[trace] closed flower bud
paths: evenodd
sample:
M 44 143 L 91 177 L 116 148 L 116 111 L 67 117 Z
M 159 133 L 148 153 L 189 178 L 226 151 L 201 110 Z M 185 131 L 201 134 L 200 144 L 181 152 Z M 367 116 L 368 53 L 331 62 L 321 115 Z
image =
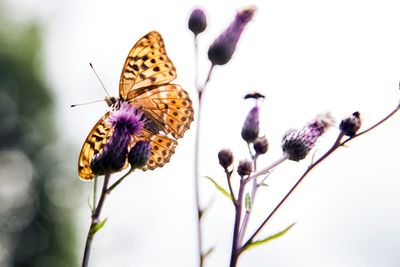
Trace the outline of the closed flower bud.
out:
M 253 170 L 253 163 L 251 161 L 247 160 L 241 160 L 239 163 L 237 170 L 238 173 L 241 177 L 250 175 Z
M 248 143 L 251 143 L 255 141 L 258 136 L 259 132 L 259 110 L 258 106 L 256 106 L 252 109 L 251 109 L 246 118 L 242 128 L 241 135 L 244 140 Z
M 339 128 L 344 135 L 351 137 L 353 137 L 360 128 L 361 126 L 361 117 L 359 112 L 354 112 L 352 115 L 342 120 L 339 126 Z
M 297 161 L 304 159 L 313 147 L 318 139 L 328 128 L 334 124 L 334 119 L 328 112 L 319 116 L 315 119 L 307 124 L 304 128 L 298 131 L 292 129 L 285 134 L 282 142 L 282 146 L 283 152 L 287 154 L 290 160 Z
M 142 120 L 142 113 L 126 102 L 122 102 L 119 109 L 113 110 L 108 117 L 104 120 L 107 125 L 113 129 L 112 134 L 107 143 L 106 143 L 98 154 L 94 155 L 91 161 L 90 166 L 93 172 L 97 176 L 120 171 L 125 165 L 128 152 L 128 146 L 131 140 L 131 136 L 138 133 L 142 130 L 144 123 Z
M 188 24 L 188 28 L 195 34 L 193 35 L 197 35 L 205 30 L 207 25 L 206 18 L 204 11 L 200 9 L 194 9 L 191 14 L 189 18 Z
M 208 51 L 208 57 L 213 65 L 223 65 L 227 63 L 231 58 L 236 48 L 240 36 L 248 22 L 251 20 L 255 12 L 255 8 L 247 8 L 237 13 L 234 20 L 225 31 L 221 33 L 217 39 L 213 42 Z
M 253 144 L 253 147 L 256 153 L 256 155 L 265 154 L 267 152 L 268 148 L 268 142 L 264 135 L 263 137 L 258 137 Z
M 150 157 L 151 151 L 151 144 L 147 141 L 138 141 L 130 151 L 129 150 L 128 157 L 128 161 L 130 164 L 132 169 L 140 168 L 145 166 L 148 162 Z
M 222 149 L 218 154 L 219 164 L 225 169 L 232 165 L 233 161 L 234 158 L 232 153 L 231 150 L 227 149 Z

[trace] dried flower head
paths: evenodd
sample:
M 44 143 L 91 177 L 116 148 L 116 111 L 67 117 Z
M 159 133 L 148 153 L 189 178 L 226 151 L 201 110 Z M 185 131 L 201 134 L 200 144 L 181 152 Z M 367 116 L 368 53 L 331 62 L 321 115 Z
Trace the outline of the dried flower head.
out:
M 129 150 L 128 157 L 128 161 L 131 165 L 131 168 L 134 169 L 144 167 L 148 162 L 150 158 L 151 152 L 151 144 L 147 141 L 138 141 L 130 151 Z
M 241 160 L 239 163 L 237 170 L 238 173 L 241 177 L 250 175 L 253 170 L 253 163 L 251 161 L 247 160 Z
M 359 111 L 355 112 L 350 116 L 342 120 L 339 126 L 339 128 L 344 135 L 351 137 L 353 137 L 360 128 L 361 126 L 361 117 Z
M 254 151 L 255 149 L 256 155 L 258 155 L 265 154 L 268 150 L 268 142 L 264 135 L 263 137 L 259 137 L 254 141 L 253 145 Z
M 265 96 L 263 94 L 256 92 L 251 92 L 253 93 L 249 93 L 244 96 L 244 99 L 254 99 L 256 100 L 261 99 L 265 99 Z
M 305 127 L 298 131 L 292 129 L 284 135 L 282 143 L 282 148 L 284 153 L 288 155 L 290 160 L 297 161 L 304 159 L 313 147 L 318 139 L 328 128 L 334 124 L 334 119 L 329 113 L 325 113 L 320 115 L 315 119 L 308 123 Z
M 205 30 L 207 25 L 206 17 L 204 11 L 198 8 L 193 10 L 189 18 L 188 24 L 188 28 L 195 34 L 193 35 L 197 35 Z
M 241 133 L 242 138 L 248 143 L 251 143 L 255 141 L 259 134 L 259 110 L 258 106 L 254 106 L 249 112 L 244 122 Z
M 222 149 L 218 154 L 219 164 L 225 169 L 232 165 L 233 161 L 234 158 L 231 150 L 227 149 Z
M 142 113 L 127 102 L 122 102 L 119 109 L 112 111 L 108 118 L 105 119 L 105 122 L 112 127 L 112 134 L 108 142 L 104 146 L 101 152 L 95 155 L 91 161 L 91 168 L 94 174 L 99 175 L 103 175 L 106 173 L 111 173 L 119 171 L 125 166 L 128 150 L 128 146 L 131 140 L 131 136 L 140 132 L 144 125 Z
M 251 20 L 255 12 L 255 8 L 246 8 L 236 14 L 234 20 L 225 31 L 221 33 L 217 39 L 213 42 L 209 48 L 208 53 L 208 57 L 213 65 L 223 65 L 227 63 L 231 58 L 236 48 L 240 36 L 248 22 Z

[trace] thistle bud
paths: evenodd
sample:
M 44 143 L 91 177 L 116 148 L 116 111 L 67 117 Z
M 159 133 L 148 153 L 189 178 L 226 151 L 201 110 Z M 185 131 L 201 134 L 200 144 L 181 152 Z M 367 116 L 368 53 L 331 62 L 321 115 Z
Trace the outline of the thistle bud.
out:
M 241 160 L 239 163 L 237 170 L 238 173 L 241 177 L 250 175 L 253 170 L 253 163 L 251 161 L 247 160 Z
M 90 163 L 90 167 L 95 175 L 100 175 L 121 171 L 125 165 L 128 152 L 128 146 L 131 140 L 131 136 L 140 132 L 144 125 L 142 113 L 131 105 L 128 103 L 124 102 L 120 104 L 120 108 L 112 111 L 108 117 L 103 120 L 108 127 L 114 128 L 112 134 L 108 142 L 103 147 L 100 153 L 94 155 Z
M 188 24 L 188 28 L 197 36 L 197 35 L 205 30 L 207 25 L 206 17 L 204 11 L 200 9 L 194 9 L 191 14 L 189 18 Z
M 145 166 L 148 162 L 150 157 L 151 151 L 151 145 L 149 142 L 145 141 L 138 141 L 130 151 L 129 150 L 128 157 L 128 161 L 130 164 L 132 169 L 140 168 Z
M 213 65 L 223 65 L 227 63 L 231 58 L 236 48 L 240 36 L 248 22 L 251 20 L 255 12 L 255 8 L 247 8 L 237 13 L 233 21 L 225 31 L 221 33 L 217 39 L 213 42 L 208 51 L 208 57 Z
M 268 142 L 264 135 L 263 137 L 258 137 L 253 144 L 253 147 L 257 155 L 265 154 L 267 152 L 268 148 Z
M 339 126 L 339 128 L 344 135 L 351 137 L 353 137 L 360 128 L 361 126 L 361 117 L 359 111 L 355 112 L 350 116 L 342 120 Z
M 251 109 L 246 118 L 242 128 L 241 135 L 242 137 L 247 143 L 251 143 L 255 141 L 258 136 L 259 132 L 259 110 L 258 106 L 255 106 L 255 107 Z
M 225 169 L 232 165 L 233 161 L 233 155 L 231 151 L 232 150 L 226 149 L 222 149 L 218 154 L 219 164 Z
M 283 152 L 287 154 L 290 160 L 297 161 L 304 159 L 313 147 L 318 139 L 329 127 L 333 125 L 334 121 L 333 117 L 328 113 L 326 113 L 319 116 L 315 119 L 308 123 L 303 129 L 299 130 L 291 130 L 285 134 L 282 142 L 282 146 Z

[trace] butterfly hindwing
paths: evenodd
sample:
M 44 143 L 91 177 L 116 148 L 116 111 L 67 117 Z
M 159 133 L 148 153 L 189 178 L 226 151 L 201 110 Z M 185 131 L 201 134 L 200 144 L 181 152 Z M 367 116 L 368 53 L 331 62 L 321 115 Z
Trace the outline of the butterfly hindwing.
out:
M 193 116 L 194 112 L 192 107 L 192 103 L 187 92 L 178 85 L 174 84 L 166 84 L 150 90 L 144 90 L 141 94 L 134 97 L 128 96 L 129 101 L 136 107 L 143 111 L 148 118 L 158 126 L 158 129 L 167 134 L 171 133 L 174 138 L 180 138 L 184 136 L 185 131 L 189 129 L 190 125 L 193 120 Z M 132 93 L 137 94 L 137 91 Z
M 134 46 L 129 53 L 122 70 L 119 87 L 120 98 L 126 100 L 129 93 L 135 89 L 166 84 L 172 81 L 176 78 L 176 71 L 174 66 L 166 53 L 165 46 L 162 37 L 158 32 L 152 31 L 141 38 Z
M 162 134 L 154 134 L 147 129 L 143 129 L 141 135 L 137 136 L 133 141 L 135 143 L 140 140 L 142 141 L 146 141 L 150 142 L 151 146 L 151 152 L 149 160 L 147 165 L 142 168 L 144 171 L 148 170 L 152 170 L 158 167 L 161 167 L 168 163 L 171 157 L 174 153 L 177 145 L 177 141 Z

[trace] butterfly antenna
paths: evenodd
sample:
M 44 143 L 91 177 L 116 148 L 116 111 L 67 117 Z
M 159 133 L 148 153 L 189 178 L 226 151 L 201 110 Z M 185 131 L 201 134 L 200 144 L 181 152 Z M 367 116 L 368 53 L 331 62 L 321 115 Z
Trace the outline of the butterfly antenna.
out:
M 104 101 L 104 99 L 100 99 L 102 100 L 97 100 L 89 102 L 83 103 L 81 103 L 70 105 L 70 107 L 73 107 L 85 105 L 89 104 L 96 103 Z
M 90 64 L 89 62 L 90 66 L 95 74 L 97 78 L 101 84 L 104 90 L 108 97 L 110 97 L 110 96 L 104 85 L 99 76 L 95 70 L 91 62 Z

